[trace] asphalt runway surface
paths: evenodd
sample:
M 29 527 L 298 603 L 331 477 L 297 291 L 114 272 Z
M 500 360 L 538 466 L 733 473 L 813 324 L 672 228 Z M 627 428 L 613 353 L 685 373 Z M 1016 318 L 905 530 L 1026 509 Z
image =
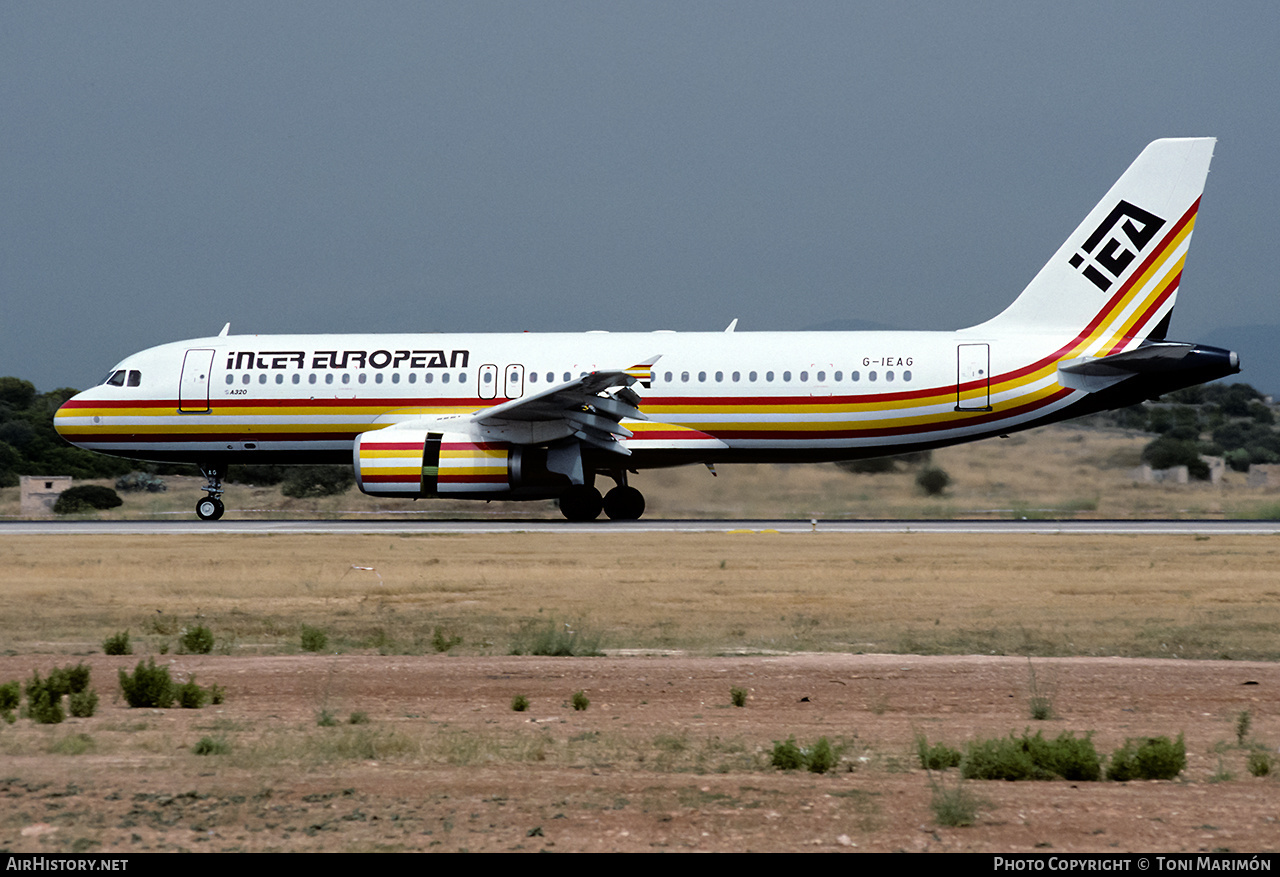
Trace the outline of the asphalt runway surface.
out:
M 1157 520 L 987 520 L 906 521 L 792 520 L 649 520 L 619 522 L 603 520 L 588 523 L 548 520 L 437 520 L 376 518 L 367 520 L 222 520 L 214 523 L 195 520 L 76 521 L 57 520 L 0 522 L 0 537 L 23 535 L 210 535 L 321 534 L 495 534 L 526 532 L 551 534 L 582 533 L 701 533 L 760 532 L 801 533 L 810 532 L 862 534 L 893 533 L 963 534 L 1208 535 L 1280 535 L 1280 521 Z

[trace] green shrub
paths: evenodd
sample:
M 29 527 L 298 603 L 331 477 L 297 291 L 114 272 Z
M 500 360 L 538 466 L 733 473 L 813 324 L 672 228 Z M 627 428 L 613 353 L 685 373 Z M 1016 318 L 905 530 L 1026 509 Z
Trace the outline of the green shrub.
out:
M 85 690 L 71 693 L 68 700 L 69 712 L 73 717 L 86 718 L 94 715 L 98 702 L 98 695 L 93 690 Z
M 781 770 L 800 770 L 806 767 L 805 755 L 795 741 L 794 735 L 784 742 L 775 741 L 771 758 L 771 766 Z
M 583 711 L 587 709 L 590 702 L 582 689 L 572 694 L 571 703 L 575 711 Z
M 931 466 L 923 469 L 916 476 L 916 485 L 928 496 L 938 496 L 942 495 L 951 482 L 950 476 L 940 468 Z
M 921 734 L 916 736 L 916 742 L 917 752 L 922 768 L 933 771 L 939 771 L 960 765 L 962 757 L 961 751 L 939 743 L 929 747 L 925 735 Z
M 109 637 L 103 643 L 103 648 L 104 654 L 115 656 L 132 654 L 129 632 L 126 630 Z
M 0 713 L 9 713 L 17 710 L 20 703 L 20 684 L 16 679 L 0 686 Z
M 62 696 L 54 686 L 50 685 L 48 680 L 41 680 L 37 670 L 26 685 L 27 707 L 27 715 L 34 721 L 41 724 L 54 724 L 63 722 L 66 718 L 62 705 Z
M 225 691 L 216 683 L 212 683 L 208 690 L 210 703 L 214 705 L 219 705 L 223 703 L 225 699 Z
M 1235 729 L 1238 745 L 1243 746 L 1248 737 L 1252 722 L 1251 712 L 1247 709 L 1238 714 L 1236 720 Z
M 1252 776 L 1259 777 L 1263 777 L 1270 774 L 1272 766 L 1272 759 L 1269 753 L 1259 749 L 1255 749 L 1249 754 L 1247 765 L 1249 771 Z
M 825 736 L 821 736 L 815 744 L 804 752 L 807 768 L 810 772 L 822 774 L 832 770 L 836 767 L 838 760 L 838 754 Z
M 179 636 L 179 642 L 183 654 L 208 654 L 212 651 L 214 644 L 214 638 L 212 633 L 205 625 L 198 624 L 183 629 Z
M 317 714 L 317 725 L 323 727 L 333 727 L 337 725 L 337 720 L 333 713 L 327 709 L 321 709 Z
M 350 714 L 348 721 L 348 724 L 354 725 L 365 724 L 369 723 L 370 719 L 367 713 L 363 711 L 355 711 Z
M 118 672 L 120 685 L 126 701 L 131 708 L 167 708 L 172 704 L 176 696 L 175 689 L 167 667 L 156 667 L 153 659 L 148 659 L 147 665 L 139 662 L 133 674 L 128 674 L 122 668 Z
M 1078 781 L 1097 781 L 1101 775 L 1101 764 L 1089 734 L 1079 739 L 1069 732 L 1063 732 L 1054 741 L 1046 740 L 1040 732 L 1032 737 L 1025 732 L 1022 736 L 970 742 L 962 762 L 962 772 L 965 779 L 1042 780 L 1058 777 Z
M 731 701 L 732 705 L 739 708 L 744 707 L 748 696 L 747 690 L 739 687 L 731 687 L 730 692 Z
M 1136 779 L 1174 779 L 1186 766 L 1185 742 L 1181 733 L 1175 743 L 1164 736 L 1136 740 L 1131 738 L 1113 754 L 1107 769 L 1107 779 L 1123 782 Z
M 133 492 L 164 492 L 168 489 L 166 482 L 156 475 L 144 472 L 133 471 L 117 479 L 115 486 L 118 491 Z
M 304 651 L 313 652 L 320 652 L 326 648 L 328 642 L 327 633 L 322 629 L 303 624 L 301 627 L 301 647 Z
M 193 748 L 194 755 L 217 755 L 228 754 L 230 751 L 230 744 L 224 738 L 204 736 Z
M 60 494 L 53 507 L 54 514 L 71 514 L 97 510 L 105 510 L 121 506 L 124 502 L 113 489 L 96 485 L 79 485 L 67 489 Z
M 978 811 L 986 804 L 971 793 L 964 783 L 962 778 L 958 777 L 953 787 L 949 787 L 939 781 L 930 780 L 932 790 L 931 805 L 937 824 L 948 827 L 962 827 L 974 824 Z
M 197 684 L 194 675 L 187 682 L 176 687 L 176 695 L 179 706 L 185 709 L 200 709 L 208 699 L 208 693 Z
M 527 697 L 523 695 L 517 695 L 513 697 L 511 707 L 513 711 L 520 712 L 526 711 L 529 707 L 530 703 Z

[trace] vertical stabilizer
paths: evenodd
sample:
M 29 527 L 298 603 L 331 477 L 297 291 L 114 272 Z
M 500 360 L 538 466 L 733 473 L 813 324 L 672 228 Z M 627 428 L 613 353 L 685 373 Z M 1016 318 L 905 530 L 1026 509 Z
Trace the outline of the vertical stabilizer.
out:
M 971 331 L 986 333 L 1071 334 L 1086 342 L 1087 353 L 1096 356 L 1131 348 L 1166 324 L 1174 302 L 1214 147 L 1214 138 L 1160 139 L 1150 143 L 1007 310 Z

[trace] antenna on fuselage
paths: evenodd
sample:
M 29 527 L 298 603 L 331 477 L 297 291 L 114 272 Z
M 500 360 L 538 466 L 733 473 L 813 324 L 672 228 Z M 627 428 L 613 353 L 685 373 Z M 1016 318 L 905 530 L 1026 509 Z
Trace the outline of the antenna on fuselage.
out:
M 229 335 L 230 322 L 227 322 L 222 329 L 218 334 L 218 337 L 224 337 Z
M 726 333 L 733 333 L 735 330 L 738 322 L 738 318 L 734 318 L 728 326 L 724 331 Z

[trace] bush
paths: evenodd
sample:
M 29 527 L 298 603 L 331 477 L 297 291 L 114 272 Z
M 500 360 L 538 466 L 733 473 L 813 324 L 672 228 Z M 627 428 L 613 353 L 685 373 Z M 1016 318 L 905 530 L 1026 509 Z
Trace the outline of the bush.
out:
M 1101 775 L 1101 764 L 1089 734 L 1080 739 L 1065 731 L 1052 741 L 1046 740 L 1040 732 L 1030 737 L 1025 731 L 1021 738 L 1010 737 L 970 743 L 962 763 L 962 774 L 966 779 L 1043 780 L 1058 777 L 1075 781 L 1097 781 Z
M 804 754 L 797 744 L 793 735 L 784 742 L 775 741 L 771 759 L 771 766 L 781 770 L 800 770 L 806 766 Z
M 34 721 L 41 724 L 54 724 L 64 722 L 65 716 L 62 705 L 61 694 L 57 692 L 55 686 L 51 686 L 48 680 L 41 680 L 38 672 L 34 672 L 26 686 L 27 706 L 27 715 Z
M 1181 733 L 1175 743 L 1164 736 L 1136 740 L 1131 738 L 1113 754 L 1107 770 L 1107 779 L 1122 782 L 1137 779 L 1174 779 L 1186 766 L 1185 743 Z
M 933 771 L 940 771 L 959 766 L 962 758 L 961 752 L 940 743 L 930 747 L 925 736 L 921 734 L 916 737 L 917 752 L 922 768 Z
M 132 650 L 129 633 L 127 630 L 108 637 L 103 643 L 103 648 L 104 654 L 115 656 L 132 654 Z
M 574 711 L 585 711 L 588 707 L 590 702 L 582 689 L 573 694 L 571 701 Z
M 116 490 L 128 492 L 149 492 L 154 493 L 167 491 L 167 484 L 163 479 L 150 473 L 134 471 L 120 477 L 115 484 Z
M 193 748 L 194 755 L 217 755 L 228 754 L 230 751 L 230 744 L 223 738 L 220 737 L 216 738 L 207 736 L 202 738 Z
M 303 624 L 301 628 L 301 647 L 304 651 L 313 652 L 318 652 L 324 650 L 327 645 L 327 633 L 322 629 Z
M 74 717 L 85 718 L 93 716 L 98 704 L 98 695 L 91 689 L 72 693 L 68 700 L 70 714 Z
M 118 671 L 120 686 L 127 703 L 133 708 L 167 708 L 171 706 L 176 696 L 175 687 L 170 677 L 167 667 L 156 668 L 153 659 L 148 659 L 147 665 L 139 662 L 133 674 L 128 674 L 122 669 Z
M 53 507 L 54 514 L 69 514 L 85 512 L 92 510 L 104 510 L 121 506 L 124 502 L 113 489 L 96 485 L 82 485 L 69 488 L 60 494 Z
M 212 651 L 214 644 L 214 638 L 212 632 L 205 626 L 199 624 L 183 629 L 179 636 L 179 641 L 182 652 L 192 654 L 208 654 Z
M 208 699 L 208 693 L 197 684 L 193 675 L 187 682 L 176 687 L 176 695 L 179 706 L 185 709 L 200 709 Z
M 951 482 L 951 478 L 943 469 L 931 466 L 921 470 L 916 477 L 916 485 L 928 496 L 938 496 L 942 495 Z
M 214 705 L 219 705 L 223 703 L 225 699 L 225 692 L 216 682 L 208 688 L 210 703 Z
M 16 680 L 0 685 L 0 713 L 10 713 L 16 710 L 20 703 L 20 683 Z
M 732 705 L 739 708 L 744 707 L 749 693 L 745 689 L 738 687 L 731 687 L 730 692 L 731 701 Z
M 511 707 L 513 711 L 520 712 L 528 711 L 527 710 L 530 704 L 528 698 L 523 695 L 517 695 L 513 697 Z
M 368 714 L 363 711 L 355 711 L 350 714 L 348 721 L 348 724 L 353 725 L 368 724 L 370 720 Z
M 351 466 L 335 465 L 331 466 L 305 466 L 293 468 L 285 478 L 281 488 L 283 495 L 293 498 L 317 498 L 345 493 L 354 483 L 354 472 Z
M 1269 775 L 1272 767 L 1272 757 L 1266 752 L 1255 748 L 1249 755 L 1247 765 L 1249 771 L 1252 776 L 1259 777 L 1263 777 Z
M 838 755 L 824 735 L 811 747 L 804 752 L 807 768 L 810 772 L 822 774 L 832 770 L 836 767 L 838 760 Z
M 976 821 L 977 813 L 986 804 L 968 790 L 961 778 L 957 778 L 955 786 L 950 788 L 939 782 L 931 781 L 932 794 L 931 799 L 931 808 L 938 824 L 947 827 L 960 827 L 972 825 Z

